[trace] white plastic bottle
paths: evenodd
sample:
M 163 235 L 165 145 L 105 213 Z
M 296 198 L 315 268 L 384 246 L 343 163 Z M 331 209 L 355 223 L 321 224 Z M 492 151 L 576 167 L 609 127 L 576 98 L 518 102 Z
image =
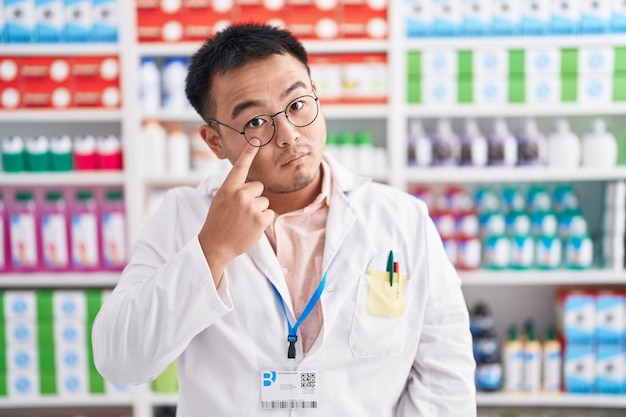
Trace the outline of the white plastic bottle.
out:
M 185 59 L 181 57 L 169 57 L 164 60 L 162 72 L 162 92 L 163 108 L 173 111 L 180 112 L 185 110 L 189 107 L 185 92 L 185 82 L 187 74 L 187 63 Z
M 557 338 L 554 327 L 549 327 L 547 338 L 544 344 L 543 363 L 543 376 L 542 381 L 543 387 L 543 391 L 551 393 L 555 393 L 560 392 L 562 380 L 562 363 L 563 361 L 562 348 L 561 344 Z
M 525 119 L 522 131 L 518 136 L 518 153 L 519 165 L 530 166 L 545 165 L 546 144 L 546 140 L 544 136 L 540 131 L 534 118 Z
M 499 166 L 516 166 L 518 159 L 518 147 L 517 140 L 511 133 L 505 121 L 500 118 L 494 119 L 493 132 L 489 139 L 489 164 Z
M 409 156 L 410 158 L 415 160 L 415 164 L 419 167 L 423 167 L 431 165 L 432 161 L 432 140 L 425 134 L 422 123 L 420 119 L 413 119 L 410 121 L 409 138 L 412 145 L 414 154 Z
M 432 164 L 438 166 L 450 166 L 457 165 L 458 163 L 460 151 L 460 142 L 458 137 L 454 132 L 450 120 L 445 118 L 439 120 L 437 126 L 437 130 L 432 139 L 433 153 L 433 159 Z
M 559 119 L 556 123 L 555 131 L 550 134 L 547 141 L 548 145 L 547 156 L 548 161 L 547 165 L 551 167 L 568 168 L 574 168 L 580 166 L 581 156 L 581 144 L 577 135 L 570 130 L 569 123 L 564 119 Z
M 164 175 L 166 171 L 167 133 L 162 123 L 156 119 L 147 119 L 144 123 L 141 132 L 141 145 L 143 158 L 142 161 L 142 173 L 145 175 L 152 175 L 157 176 Z
M 508 335 L 503 347 L 504 384 L 505 390 L 509 392 L 519 392 L 523 390 L 524 355 L 523 344 L 518 335 L 517 327 L 513 325 L 508 330 Z
M 168 172 L 173 175 L 184 175 L 190 172 L 190 143 L 188 135 L 183 130 L 182 124 L 178 123 L 174 123 L 171 127 L 167 139 L 167 146 L 168 152 L 167 156 L 168 160 Z
M 606 124 L 603 119 L 597 118 L 592 123 L 591 131 L 583 136 L 582 141 L 582 165 L 592 167 L 601 167 L 608 168 L 616 165 L 618 156 L 617 141 L 614 135 L 607 131 Z
M 142 106 L 142 110 L 147 113 L 157 111 L 161 106 L 161 75 L 155 59 L 151 57 L 144 57 L 141 62 L 140 71 L 140 99 Z
M 536 334 L 532 323 L 528 322 L 526 325 L 526 339 L 524 343 L 524 391 L 531 393 L 537 393 L 541 388 L 541 372 L 543 349 L 540 341 L 536 339 Z
M 487 165 L 488 159 L 488 141 L 480 131 L 477 121 L 471 117 L 465 120 L 464 133 L 461 140 L 461 165 L 480 167 Z

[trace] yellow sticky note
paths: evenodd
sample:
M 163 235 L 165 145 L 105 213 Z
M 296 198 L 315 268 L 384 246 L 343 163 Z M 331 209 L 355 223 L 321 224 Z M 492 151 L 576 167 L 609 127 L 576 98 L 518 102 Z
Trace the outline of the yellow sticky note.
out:
M 393 280 L 393 285 L 390 285 L 389 278 L 389 272 L 385 271 L 372 270 L 368 270 L 367 273 L 370 279 L 367 302 L 367 310 L 370 314 L 387 317 L 398 317 L 402 315 L 405 307 L 405 292 L 406 276 L 395 273 Z

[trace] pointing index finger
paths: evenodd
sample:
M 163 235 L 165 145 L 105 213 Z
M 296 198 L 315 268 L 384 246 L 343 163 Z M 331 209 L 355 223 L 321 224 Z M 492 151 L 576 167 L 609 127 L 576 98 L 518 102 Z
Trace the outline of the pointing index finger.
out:
M 246 145 L 238 158 L 234 163 L 233 166 L 226 179 L 225 182 L 245 183 L 249 172 L 250 167 L 260 147 L 251 145 Z M 258 143 L 258 139 L 253 139 L 254 143 Z

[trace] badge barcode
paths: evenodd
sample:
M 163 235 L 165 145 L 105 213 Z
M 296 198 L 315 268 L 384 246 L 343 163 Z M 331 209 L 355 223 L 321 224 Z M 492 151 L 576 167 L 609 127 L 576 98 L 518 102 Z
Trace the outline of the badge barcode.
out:
M 262 408 L 267 409 L 282 409 L 297 408 L 295 409 L 302 408 L 317 408 L 317 401 L 262 401 Z

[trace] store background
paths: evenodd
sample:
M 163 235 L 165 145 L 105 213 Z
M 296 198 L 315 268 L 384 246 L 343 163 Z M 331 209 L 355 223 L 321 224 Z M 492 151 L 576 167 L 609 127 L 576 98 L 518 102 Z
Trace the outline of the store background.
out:
M 563 327 L 556 311 L 558 289 L 586 289 L 593 297 L 569 300 L 579 309 L 566 310 L 589 326 L 568 327 L 571 344 L 563 346 L 572 367 L 585 370 L 571 387 L 579 393 L 532 393 L 479 392 L 478 400 L 481 416 L 605 416 L 626 414 L 626 361 L 624 351 L 624 232 L 626 173 L 623 142 L 626 135 L 626 15 L 622 3 L 610 1 L 441 0 L 233 1 L 2 0 L 1 5 L 0 81 L 1 188 L 3 225 L 0 276 L 3 311 L 0 318 L 0 415 L 128 415 L 147 417 L 171 414 L 176 402 L 173 368 L 153 383 L 131 388 L 109 386 L 94 369 L 89 346 L 90 324 L 99 305 L 118 279 L 120 267 L 103 248 L 114 247 L 124 252 L 167 187 L 196 183 L 209 172 L 228 169 L 211 155 L 193 133 L 200 120 L 181 97 L 185 63 L 203 39 L 229 21 L 255 19 L 287 26 L 305 42 L 329 126 L 329 151 L 355 169 L 428 200 L 451 257 L 459 265 L 469 309 L 484 301 L 489 307 L 497 340 L 502 342 L 512 324 L 521 332 L 528 319 L 532 320 L 537 339 L 543 342 L 551 326 Z M 579 251 L 553 268 L 537 268 L 537 257 L 523 257 L 528 244 L 540 238 L 522 230 L 538 211 L 528 202 L 520 212 L 518 236 L 499 232 L 497 238 L 515 246 L 520 257 L 487 264 L 487 236 L 474 226 L 483 218 L 477 195 L 529 196 L 536 185 L 551 198 L 555 215 L 559 186 L 567 186 L 576 195 L 588 234 L 573 235 L 570 228 L 554 237 Z M 21 213 L 20 220 L 58 213 L 83 220 L 77 235 L 92 233 L 99 248 L 93 264 L 68 261 L 58 272 L 43 264 L 41 248 L 34 265 L 8 265 L 10 215 Z M 622 326 L 618 336 L 598 339 L 596 294 L 609 287 L 620 302 L 610 317 Z M 611 394 L 601 393 L 595 377 L 598 344 L 610 345 L 612 376 L 623 382 L 610 384 Z M 457 166 L 457 150 L 468 119 L 474 119 L 485 138 L 461 139 L 469 145 L 467 165 L 489 162 L 493 167 Z M 545 153 L 523 153 L 525 167 L 513 161 L 507 150 L 512 142 L 514 151 L 522 139 L 533 149 L 558 149 L 548 154 L 548 162 L 535 158 Z M 564 135 L 551 136 L 559 119 L 566 120 L 577 136 L 582 156 L 579 162 Z M 596 119 L 602 119 L 615 141 L 583 139 Z M 127 240 L 113 246 L 106 231 L 122 213 Z M 62 191 L 67 211 L 45 201 L 49 191 Z M 32 191 L 35 207 L 17 203 L 20 191 Z M 77 193 L 93 189 L 95 205 L 83 205 Z M 110 191 L 122 191 L 124 207 L 107 199 Z M 530 118 L 541 132 L 523 136 Z M 421 140 L 414 122 L 419 119 L 429 140 Z M 592 242 L 592 257 L 579 248 Z M 502 120 L 514 138 L 503 133 Z M 504 207 L 495 213 L 504 220 Z M 16 135 L 25 141 L 22 151 Z

